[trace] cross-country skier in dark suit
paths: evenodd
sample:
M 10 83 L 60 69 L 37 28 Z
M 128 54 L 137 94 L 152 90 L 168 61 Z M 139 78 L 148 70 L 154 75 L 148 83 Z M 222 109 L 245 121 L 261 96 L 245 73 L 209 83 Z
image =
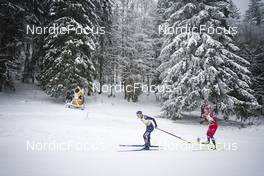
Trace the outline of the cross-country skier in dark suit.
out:
M 143 135 L 144 140 L 145 144 L 145 145 L 144 149 L 149 150 L 150 145 L 151 147 L 150 139 L 151 133 L 154 129 L 154 126 L 155 124 L 155 128 L 157 128 L 157 124 L 154 118 L 148 116 L 143 114 L 142 111 L 137 111 L 136 116 L 137 114 L 137 116 L 146 126 L 146 130 L 144 134 Z M 154 123 L 154 125 L 152 124 Z

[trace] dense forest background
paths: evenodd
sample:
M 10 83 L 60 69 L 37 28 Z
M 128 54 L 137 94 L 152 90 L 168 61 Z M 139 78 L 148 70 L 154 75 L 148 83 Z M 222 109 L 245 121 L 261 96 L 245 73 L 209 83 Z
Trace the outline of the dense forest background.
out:
M 93 81 L 102 84 L 115 84 L 132 85 L 137 82 L 149 85 L 162 85 L 174 87 L 173 92 L 156 92 L 157 100 L 161 102 L 165 117 L 174 119 L 182 118 L 182 112 L 195 110 L 205 103 L 213 104 L 215 111 L 220 112 L 227 118 L 232 114 L 243 120 L 252 115 L 263 114 L 264 90 L 264 6 L 261 0 L 250 0 L 248 10 L 242 15 L 231 0 L 101 0 L 1 0 L 0 5 L 0 91 L 15 91 L 14 81 L 19 80 L 25 83 L 37 83 L 48 95 L 56 97 L 65 96 L 66 92 L 78 86 L 84 87 L 88 94 L 92 94 L 91 88 Z M 227 28 L 232 26 L 238 28 L 238 34 L 234 35 L 225 34 L 220 36 L 202 33 L 164 35 L 159 33 L 159 25 L 178 27 L 186 25 L 197 26 L 202 25 Z M 81 26 L 95 29 L 102 25 L 105 31 L 104 35 L 94 34 L 78 35 L 73 32 L 65 34 L 52 34 L 34 35 L 26 33 L 27 25 L 50 26 L 54 25 L 61 26 L 71 25 L 76 27 Z M 130 101 L 137 102 L 143 92 L 138 90 L 131 92 L 124 92 L 124 98 Z M 114 92 L 110 92 L 109 97 L 115 96 Z

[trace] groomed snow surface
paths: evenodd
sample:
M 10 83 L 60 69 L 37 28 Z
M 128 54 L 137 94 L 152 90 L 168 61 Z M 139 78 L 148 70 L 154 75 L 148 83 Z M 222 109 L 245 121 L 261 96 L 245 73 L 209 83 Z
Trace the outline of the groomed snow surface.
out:
M 264 135 L 264 130 L 263 126 L 252 127 L 240 130 L 236 127 L 219 127 L 216 136 L 216 141 L 225 145 L 225 149 L 218 151 L 194 151 L 183 142 L 156 129 L 152 134 L 152 144 L 163 146 L 163 150 L 153 151 L 127 152 L 120 152 L 119 144 L 143 144 L 142 135 L 145 129 L 144 125 L 136 117 L 135 112 L 140 109 L 147 115 L 155 117 L 160 113 L 160 107 L 153 96 L 146 97 L 138 103 L 128 103 L 120 97 L 109 98 L 105 95 L 98 95 L 86 99 L 86 110 L 70 109 L 66 108 L 62 102 L 49 97 L 35 86 L 28 84 L 19 84 L 15 93 L 0 93 L 0 176 L 60 176 L 65 175 L 74 176 L 143 176 L 147 175 L 156 176 L 187 176 L 191 175 L 210 176 L 247 176 L 251 175 L 262 176 L 264 171 L 263 163 Z M 169 120 L 156 118 L 159 127 L 193 142 L 198 137 L 204 138 L 208 126 L 192 123 L 188 124 L 176 123 Z

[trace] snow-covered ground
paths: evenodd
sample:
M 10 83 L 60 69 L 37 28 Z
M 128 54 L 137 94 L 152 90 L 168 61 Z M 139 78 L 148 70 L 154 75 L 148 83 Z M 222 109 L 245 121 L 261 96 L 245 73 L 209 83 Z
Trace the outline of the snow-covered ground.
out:
M 145 129 L 144 125 L 136 118 L 135 111 L 142 110 L 145 114 L 156 117 L 160 112 L 160 105 L 154 102 L 155 98 L 151 96 L 138 103 L 129 103 L 120 98 L 108 98 L 104 95 L 93 96 L 87 100 L 86 110 L 70 109 L 66 108 L 62 102 L 49 97 L 36 87 L 28 84 L 19 84 L 16 93 L 0 93 L 0 176 L 51 176 L 72 175 L 99 176 L 112 175 L 119 176 L 142 175 L 161 176 L 210 175 L 217 176 L 230 175 L 234 176 L 263 175 L 264 169 L 263 165 L 264 133 L 264 127 L 262 126 L 240 129 L 233 127 L 219 127 L 216 136 L 217 142 L 226 144 L 225 149 L 220 151 L 194 151 L 190 149 L 181 141 L 157 130 L 152 133 L 152 144 L 164 146 L 163 150 L 155 151 L 129 152 L 120 152 L 119 144 L 143 144 L 142 135 Z M 184 124 L 157 118 L 159 127 L 191 141 L 204 136 L 207 126 L 198 124 Z

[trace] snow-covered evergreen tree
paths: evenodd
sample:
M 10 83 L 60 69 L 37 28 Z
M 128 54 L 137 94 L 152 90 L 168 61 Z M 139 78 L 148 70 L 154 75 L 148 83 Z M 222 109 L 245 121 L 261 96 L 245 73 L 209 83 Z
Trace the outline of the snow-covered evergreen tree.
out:
M 258 101 L 263 107 L 264 105 L 264 50 L 263 29 L 262 31 L 262 35 L 258 35 L 260 34 L 260 32 L 256 33 L 249 33 L 245 31 L 241 32 L 239 38 L 237 42 L 241 48 L 241 52 L 237 53 L 241 56 L 247 59 L 250 63 L 250 70 L 252 73 L 252 79 L 253 83 L 251 87 L 254 91 L 254 94 Z M 264 114 L 264 112 L 262 109 L 262 114 Z
M 262 39 L 263 40 L 257 43 L 256 44 L 256 48 L 252 49 L 251 52 L 255 54 L 251 57 L 254 59 L 254 63 L 252 65 L 252 70 L 254 78 L 253 77 L 254 83 L 253 88 L 255 92 L 256 97 L 257 97 L 259 102 L 262 106 L 262 115 L 264 115 L 264 46 L 264 40 Z
M 111 84 L 116 84 L 120 81 L 119 80 L 118 78 L 120 73 L 119 66 L 119 61 L 121 58 L 121 32 L 121 24 L 120 9 L 120 5 L 119 3 L 115 3 L 112 8 L 113 10 L 112 20 L 111 18 L 112 24 L 110 30 L 110 43 L 111 43 L 107 48 L 106 55 L 107 59 L 105 60 L 104 71 L 104 79 L 106 83 Z M 114 96 L 113 92 L 110 92 L 110 96 Z
M 100 26 L 104 26 L 105 30 L 105 34 L 98 37 L 99 43 L 97 46 L 96 51 L 94 55 L 97 59 L 97 78 L 100 84 L 100 89 L 99 93 L 103 92 L 102 91 L 102 86 L 106 81 L 104 77 L 108 75 L 107 73 L 104 73 L 109 70 L 105 68 L 108 63 L 107 52 L 108 48 L 111 47 L 111 36 L 112 20 L 113 16 L 112 15 L 112 7 L 113 3 L 112 0 L 98 0 L 100 1 L 95 1 L 96 9 L 96 13 L 98 14 L 99 18 L 99 22 Z
M 154 30 L 150 28 L 151 24 L 151 20 L 147 22 L 147 18 L 151 18 L 147 14 L 150 8 L 148 8 L 146 6 L 154 2 L 151 1 L 131 1 L 127 0 L 123 1 L 120 0 L 115 2 L 113 9 L 113 24 L 111 30 L 111 43 L 106 54 L 107 58 L 105 71 L 109 74 L 105 75 L 108 83 L 122 83 L 125 85 L 132 85 L 136 82 L 141 83 L 145 76 L 147 80 L 146 72 L 152 73 L 148 69 L 151 64 L 149 61 L 147 64 L 147 60 L 150 61 L 154 52 L 151 39 L 151 32 Z M 125 99 L 132 99 L 129 97 L 134 97 L 132 101 L 137 101 L 140 92 L 134 92 L 130 94 L 125 91 Z M 145 9 L 142 8 L 146 7 Z
M 92 60 L 92 52 L 95 48 L 96 43 L 95 42 L 94 30 L 97 31 L 98 23 L 98 17 L 96 13 L 96 7 L 93 1 L 87 0 L 62 0 L 60 1 L 55 1 L 51 4 L 50 17 L 51 15 L 50 27 L 54 25 L 59 28 L 67 27 L 71 26 L 72 30 L 68 31 L 65 33 L 48 33 L 45 39 L 45 55 L 43 59 L 40 63 L 41 72 L 39 78 L 41 85 L 48 94 L 55 97 L 62 96 L 69 89 L 79 86 L 90 89 L 92 80 L 95 73 L 94 60 Z M 86 29 L 88 26 L 92 31 Z M 81 31 L 85 29 L 85 32 Z
M 32 78 L 33 68 L 35 65 L 33 62 L 32 55 L 34 55 L 34 58 L 39 58 L 40 55 L 36 56 L 36 50 L 31 51 L 37 47 L 42 48 L 41 46 L 35 45 L 38 37 L 26 33 L 26 25 L 34 24 L 35 25 L 41 25 L 45 15 L 44 5 L 49 3 L 50 0 L 24 0 L 26 1 L 13 0 L 11 1 L 5 0 L 0 2 L 0 42 L 0 54 L 1 52 L 0 61 L 0 91 L 2 87 L 14 89 L 13 80 L 16 79 L 20 79 L 24 81 L 28 78 Z M 33 49 L 33 45 L 36 46 Z
M 229 3 L 228 9 L 230 13 L 229 17 L 233 18 L 234 19 L 239 20 L 241 16 L 241 15 L 240 11 L 234 3 L 233 0 L 230 0 Z
M 237 44 L 241 49 L 241 51 L 237 53 L 239 55 L 247 59 L 250 63 L 250 70 L 252 73 L 252 81 L 253 79 L 252 89 L 255 91 L 254 94 L 258 101 L 262 106 L 264 106 L 264 75 L 264 26 L 262 25 L 258 25 L 255 23 L 250 23 L 249 21 L 245 21 L 239 25 L 239 30 L 240 28 L 239 34 L 236 38 L 235 40 Z M 264 115 L 264 107 L 262 107 L 262 112 L 260 111 Z
M 124 98 L 128 100 L 129 101 L 131 100 L 135 102 L 138 100 L 138 96 L 139 96 L 141 92 L 139 90 L 135 91 L 134 87 L 134 83 L 137 83 L 141 81 L 140 69 L 138 63 L 136 62 L 137 58 L 137 39 L 135 36 L 137 32 L 138 26 L 137 6 L 137 2 L 133 1 L 125 0 L 127 1 L 121 2 L 121 14 L 123 14 L 121 18 L 121 52 L 121 56 L 122 60 L 119 60 L 119 63 L 121 71 L 121 80 L 125 87 L 130 86 L 134 88 L 132 90 L 128 91 L 127 92 L 125 88 L 124 97 Z
M 156 2 L 152 0 L 143 0 L 139 1 L 136 1 L 136 14 L 134 15 L 135 21 L 134 27 L 136 26 L 133 36 L 136 42 L 135 44 L 135 48 L 137 52 L 135 54 L 135 61 L 139 70 L 140 75 L 141 79 L 140 82 L 144 83 L 144 84 L 149 86 L 155 82 L 155 77 L 157 74 L 157 69 L 159 62 L 157 58 L 158 56 L 159 49 L 157 45 L 157 40 L 159 39 L 156 22 L 156 18 L 158 18 L 156 11 Z
M 109 74 L 113 79 L 109 79 L 113 82 L 121 82 L 125 85 L 137 83 L 144 83 L 149 84 L 152 82 L 153 78 L 156 73 L 157 61 L 156 59 L 158 50 L 155 46 L 155 41 L 157 37 L 153 35 L 156 33 L 156 30 L 154 21 L 156 17 L 154 12 L 155 12 L 156 1 L 150 0 L 139 0 L 131 1 L 127 0 L 125 1 L 116 1 L 113 12 L 113 21 L 111 45 L 107 53 L 109 60 L 106 68 Z M 133 95 L 129 95 L 125 92 L 125 98 L 128 99 L 130 98 L 127 98 L 133 96 L 135 101 L 140 93 L 141 92 L 134 92 Z
M 0 6 L 0 91 L 2 91 L 2 88 L 7 89 L 14 89 L 12 74 L 17 72 L 20 68 L 20 63 L 18 57 L 19 50 L 22 44 L 21 42 L 23 34 L 21 30 L 23 25 L 23 18 L 25 9 L 24 9 L 17 5 L 17 2 L 0 1 Z
M 229 0 L 181 0 L 177 1 L 169 0 L 160 0 L 159 4 L 163 10 L 167 26 L 175 28 L 196 27 L 193 32 L 175 32 L 171 34 L 164 35 L 164 41 L 160 57 L 162 63 L 159 68 L 161 72 L 160 77 L 162 81 L 162 85 L 170 89 L 161 93 L 163 104 L 164 116 L 171 118 L 181 118 L 184 111 L 191 111 L 196 109 L 204 103 L 210 103 L 216 106 L 216 112 L 222 112 L 225 117 L 235 114 L 239 117 L 245 117 L 252 113 L 254 109 L 259 106 L 253 94 L 253 92 L 250 88 L 251 80 L 249 75 L 251 74 L 247 67 L 250 63 L 245 60 L 234 53 L 240 49 L 233 44 L 232 36 L 224 32 L 229 28 L 226 21 L 230 13 L 228 9 L 229 5 Z M 214 32 L 208 32 L 209 27 L 212 31 L 212 28 L 220 30 L 221 34 Z M 201 25 L 206 26 L 205 30 L 199 30 Z
M 234 3 L 233 0 L 229 0 L 229 3 L 228 10 L 230 13 L 228 17 L 227 22 L 229 26 L 238 27 L 241 22 L 241 15 L 240 11 Z
M 249 4 L 249 8 L 246 12 L 246 18 L 245 18 L 248 22 L 253 23 L 257 25 L 259 25 L 263 23 L 264 19 L 264 2 L 263 4 L 262 0 L 250 0 Z
M 21 77 L 20 73 L 24 65 L 23 61 L 26 51 L 25 46 L 24 48 L 26 42 L 25 37 L 24 29 L 25 23 L 30 22 L 29 16 L 33 14 L 29 10 L 28 3 L 29 5 L 30 0 L 23 2 L 17 0 L 9 1 L 5 0 L 0 2 L 0 92 L 2 88 L 6 89 L 10 89 L 15 90 L 14 83 L 14 77 Z
M 19 1 L 25 9 L 26 13 L 23 30 L 25 33 L 23 37 L 24 49 L 23 54 L 24 52 L 23 66 L 21 72 L 22 70 L 21 78 L 22 82 L 33 82 L 34 84 L 35 78 L 35 73 L 37 73 L 37 63 L 40 58 L 42 58 L 44 41 L 43 35 L 35 35 L 31 33 L 28 33 L 27 28 L 28 24 L 30 26 L 34 25 L 37 26 L 44 26 L 47 24 L 49 16 L 48 14 L 49 10 L 49 4 L 50 4 L 52 0 L 27 0 L 23 1 Z

